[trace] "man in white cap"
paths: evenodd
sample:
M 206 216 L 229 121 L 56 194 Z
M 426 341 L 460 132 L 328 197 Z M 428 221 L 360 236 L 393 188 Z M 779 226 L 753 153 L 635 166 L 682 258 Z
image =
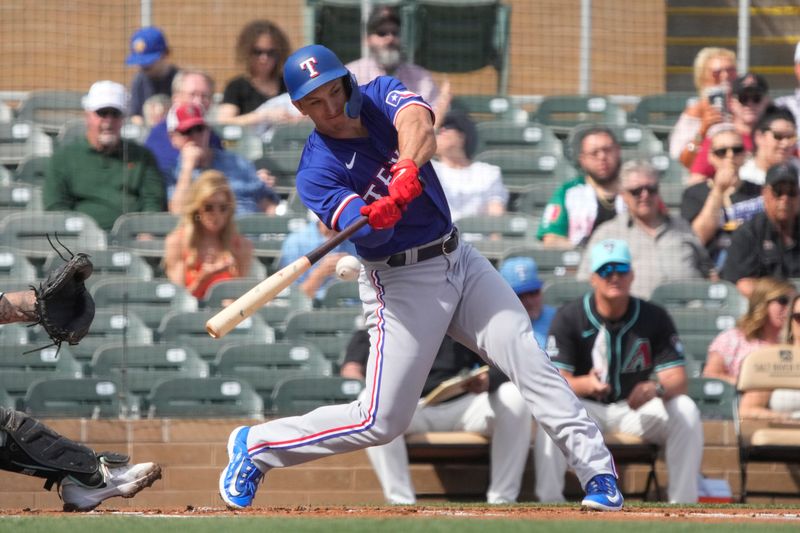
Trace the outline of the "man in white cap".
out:
M 125 212 L 163 211 L 165 207 L 165 196 L 163 180 L 153 156 L 146 148 L 131 141 L 122 142 L 121 131 L 127 108 L 127 92 L 124 86 L 116 82 L 104 80 L 94 83 L 83 101 L 86 125 L 86 137 L 61 147 L 51 157 L 43 190 L 44 209 L 52 211 L 77 211 L 85 213 L 95 219 L 101 228 L 109 231 L 117 218 Z
M 631 268 L 631 254 L 625 240 L 606 239 L 591 247 L 591 282 L 593 291 L 559 309 L 552 323 L 546 350 L 553 364 L 567 381 L 601 431 L 630 433 L 663 446 L 669 475 L 668 498 L 670 503 L 695 503 L 698 498 L 698 481 L 703 450 L 703 429 L 698 408 L 687 394 L 687 377 L 682 346 L 672 320 L 663 308 L 630 295 L 634 274 Z M 563 501 L 564 476 L 567 464 L 563 454 L 544 432 L 536 432 L 535 447 L 536 495 L 541 502 Z

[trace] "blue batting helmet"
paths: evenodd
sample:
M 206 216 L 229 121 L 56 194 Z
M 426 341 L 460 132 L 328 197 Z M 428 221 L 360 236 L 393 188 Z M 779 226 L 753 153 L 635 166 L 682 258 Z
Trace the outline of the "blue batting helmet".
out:
M 288 57 L 283 68 L 284 81 L 292 101 L 298 101 L 319 87 L 333 80 L 340 78 L 345 78 L 345 87 L 348 92 L 348 101 L 345 107 L 347 115 L 351 118 L 356 118 L 360 115 L 361 101 L 361 96 L 355 76 L 346 68 L 338 57 L 327 47 L 320 45 L 309 45 L 297 50 Z

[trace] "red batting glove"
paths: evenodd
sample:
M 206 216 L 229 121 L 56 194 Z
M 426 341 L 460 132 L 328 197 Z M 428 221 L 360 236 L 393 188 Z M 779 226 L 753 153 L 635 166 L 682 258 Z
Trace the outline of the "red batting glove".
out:
M 392 179 L 388 187 L 390 195 L 400 207 L 408 204 L 422 193 L 422 184 L 419 179 L 419 170 L 415 163 L 410 159 L 405 159 L 398 162 L 391 167 Z
M 367 216 L 370 226 L 377 230 L 381 230 L 391 228 L 400 220 L 402 213 L 400 208 L 392 197 L 387 196 L 381 198 L 370 204 L 361 207 L 360 214 Z

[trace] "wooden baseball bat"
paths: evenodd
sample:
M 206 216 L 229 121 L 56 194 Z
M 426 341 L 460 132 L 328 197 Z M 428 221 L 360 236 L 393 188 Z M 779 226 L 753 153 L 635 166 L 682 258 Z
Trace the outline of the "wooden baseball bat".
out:
M 342 242 L 350 237 L 368 223 L 367 217 L 362 217 L 341 232 L 331 238 L 312 251 L 283 268 L 258 284 L 208 320 L 205 327 L 210 336 L 214 338 L 221 338 L 232 330 L 239 323 L 253 314 L 261 307 L 273 299 L 278 294 L 292 283 L 317 262 Z

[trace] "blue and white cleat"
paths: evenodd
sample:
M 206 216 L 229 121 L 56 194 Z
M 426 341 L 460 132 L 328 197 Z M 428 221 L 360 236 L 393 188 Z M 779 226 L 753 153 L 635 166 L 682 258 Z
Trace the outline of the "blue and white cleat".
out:
M 586 495 L 582 501 L 582 507 L 594 510 L 603 511 L 620 511 L 623 507 L 624 499 L 617 486 L 616 478 L 610 474 L 600 474 L 593 477 L 586 485 Z
M 247 450 L 247 438 L 250 427 L 242 426 L 237 428 L 230 434 L 227 447 L 230 462 L 220 475 L 219 484 L 219 490 L 221 498 L 230 509 L 243 509 L 251 505 L 256 493 L 259 484 L 263 477 L 263 474 L 252 461 Z

